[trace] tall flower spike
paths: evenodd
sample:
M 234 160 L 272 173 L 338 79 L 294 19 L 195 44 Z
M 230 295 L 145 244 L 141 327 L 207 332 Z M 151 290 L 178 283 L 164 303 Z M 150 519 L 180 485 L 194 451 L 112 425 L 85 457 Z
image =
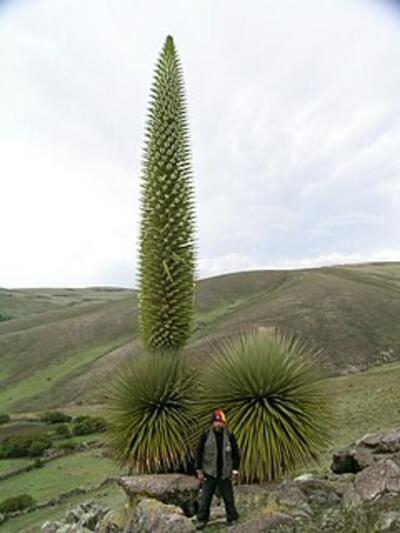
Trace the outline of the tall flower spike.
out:
M 176 351 L 183 347 L 191 333 L 194 313 L 194 212 L 192 178 L 189 143 L 189 131 L 186 116 L 182 71 L 172 37 L 168 36 L 161 52 L 155 71 L 150 99 L 143 164 L 139 256 L 139 320 L 141 335 L 146 348 L 152 351 Z

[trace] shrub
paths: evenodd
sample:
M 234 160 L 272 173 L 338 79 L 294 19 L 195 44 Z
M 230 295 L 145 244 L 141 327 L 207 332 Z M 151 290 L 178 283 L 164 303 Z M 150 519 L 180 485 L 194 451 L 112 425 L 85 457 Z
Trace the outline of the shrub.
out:
M 10 415 L 6 414 L 0 414 L 0 424 L 2 424 L 6 423 L 10 421 Z
M 219 406 L 226 412 L 228 428 L 235 434 L 241 453 L 241 472 L 245 481 L 250 482 L 276 479 L 298 466 L 317 459 L 330 443 L 331 412 L 324 392 L 319 354 L 308 350 L 305 344 L 289 336 L 285 336 L 274 331 L 251 333 L 227 342 L 215 352 L 203 377 L 204 381 L 201 394 L 201 401 L 205 424 L 213 408 Z
M 111 455 L 123 466 L 128 465 L 141 473 L 154 473 L 167 472 L 185 465 L 191 454 L 193 431 L 195 396 L 198 373 L 185 358 L 176 354 L 152 354 L 133 361 L 118 371 L 113 380 L 106 386 L 106 401 L 109 414 L 109 428 L 108 433 Z
M 43 435 L 39 437 L 34 439 L 30 445 L 27 451 L 27 455 L 30 457 L 35 457 L 43 455 L 44 451 L 52 446 L 52 443 L 49 437 Z
M 40 468 L 44 467 L 44 463 L 43 462 L 39 457 L 35 457 L 35 458 L 32 464 L 34 468 Z
M 0 502 L 0 513 L 7 513 L 22 510 L 32 506 L 36 503 L 33 497 L 27 494 L 22 494 L 22 495 L 11 497 L 5 499 Z
M 72 418 L 72 417 L 63 413 L 59 411 L 47 411 L 41 415 L 40 420 L 43 422 L 52 423 L 50 424 L 56 423 L 60 423 L 71 422 Z
M 101 417 L 96 417 L 86 416 L 78 422 L 74 423 L 72 431 L 73 435 L 85 435 L 98 432 L 102 432 L 106 431 L 107 427 L 107 423 L 105 419 Z
M 51 441 L 47 436 L 35 434 L 31 435 L 15 435 L 7 437 L 0 442 L 0 459 L 9 458 L 16 458 L 28 456 L 31 457 L 42 455 L 43 451 L 51 446 Z
M 79 422 L 77 423 L 81 422 L 89 417 L 89 415 L 80 415 L 78 416 L 72 421 L 77 422 Z
M 66 438 L 71 436 L 71 432 L 69 428 L 66 424 L 60 424 L 56 426 L 55 431 L 55 432 L 59 437 Z

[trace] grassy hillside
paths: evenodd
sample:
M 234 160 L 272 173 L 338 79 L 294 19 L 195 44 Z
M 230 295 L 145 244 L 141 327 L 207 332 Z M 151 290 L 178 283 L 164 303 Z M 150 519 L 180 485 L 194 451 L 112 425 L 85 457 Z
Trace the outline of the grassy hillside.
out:
M 334 407 L 336 418 L 333 444 L 319 465 L 309 465 L 296 473 L 315 471 L 320 473 L 328 471 L 333 450 L 348 445 L 367 433 L 400 426 L 400 363 L 396 362 L 371 369 L 365 372 L 326 379 L 326 390 Z M 46 501 L 51 497 L 78 487 L 88 489 L 97 485 L 108 476 L 117 476 L 121 473 L 118 467 L 97 449 L 93 449 L 60 458 L 48 463 L 42 468 L 21 474 L 0 482 L 0 494 L 15 495 L 28 492 L 39 502 Z M 66 510 L 93 497 L 99 505 L 108 505 L 115 508 L 126 503 L 127 499 L 122 490 L 114 484 L 89 493 L 71 496 L 61 504 L 12 519 L 0 526 L 0 532 L 15 533 L 26 529 L 31 533 L 39 532 L 41 525 L 47 520 L 64 518 Z M 32 461 L 25 458 L 0 460 L 0 474 L 13 470 Z M 90 411 L 102 416 L 102 406 L 89 407 L 84 405 L 64 410 L 71 415 L 86 414 Z M 16 432 L 15 422 L 6 427 L 0 427 L 0 439 L 11 431 Z M 72 439 L 99 440 L 104 439 L 104 433 L 79 437 Z M 43 425 L 38 423 L 38 430 L 43 431 Z
M 211 344 L 248 327 L 275 326 L 302 336 L 325 354 L 328 367 L 335 372 L 345 372 L 363 369 L 384 362 L 400 360 L 400 262 L 291 271 L 262 271 L 231 274 L 200 281 L 197 287 L 197 313 L 195 330 L 188 350 L 199 358 L 208 353 Z M 8 412 L 35 411 L 49 407 L 94 403 L 98 402 L 97 387 L 120 361 L 133 357 L 141 351 L 136 322 L 136 293 L 122 289 L 97 289 L 0 290 L 0 314 L 14 318 L 0 322 L 0 410 Z

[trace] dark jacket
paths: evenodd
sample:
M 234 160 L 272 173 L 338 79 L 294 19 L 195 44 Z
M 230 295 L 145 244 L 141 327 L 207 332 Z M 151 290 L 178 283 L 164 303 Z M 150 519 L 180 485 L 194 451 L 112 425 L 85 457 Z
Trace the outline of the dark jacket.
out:
M 214 477 L 219 477 L 226 478 L 230 477 L 232 470 L 239 470 L 240 462 L 240 455 L 236 440 L 233 434 L 225 428 L 219 433 L 212 428 L 203 433 L 200 438 L 197 452 L 196 463 L 196 469 L 203 470 L 205 474 Z

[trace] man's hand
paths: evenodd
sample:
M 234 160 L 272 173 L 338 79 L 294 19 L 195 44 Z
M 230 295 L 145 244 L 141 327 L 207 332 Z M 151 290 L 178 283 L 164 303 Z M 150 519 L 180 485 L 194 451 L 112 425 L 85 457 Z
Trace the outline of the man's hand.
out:
M 239 477 L 239 471 L 237 470 L 232 470 L 232 473 L 230 478 L 232 481 L 236 481 Z
M 196 470 L 197 474 L 197 479 L 198 477 L 199 481 L 203 481 L 204 479 L 204 474 L 202 470 Z

